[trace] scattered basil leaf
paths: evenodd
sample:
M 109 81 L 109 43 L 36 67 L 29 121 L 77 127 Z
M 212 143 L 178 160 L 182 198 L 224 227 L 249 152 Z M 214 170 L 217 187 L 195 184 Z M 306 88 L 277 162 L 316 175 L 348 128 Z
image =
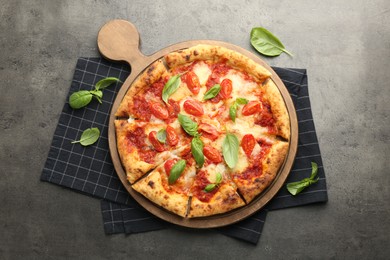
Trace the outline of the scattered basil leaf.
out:
M 237 137 L 234 134 L 228 133 L 225 138 L 223 142 L 222 147 L 223 156 L 225 161 L 229 167 L 230 168 L 234 168 L 238 161 L 239 141 Z
M 290 56 L 294 56 L 291 53 L 286 50 L 284 46 L 278 38 L 269 31 L 267 29 L 260 27 L 255 27 L 257 28 L 252 28 L 250 35 L 250 40 L 253 47 L 260 53 L 267 56 L 277 56 L 284 52 L 290 55 Z
M 218 172 L 216 175 L 216 179 L 215 183 L 208 184 L 205 188 L 204 190 L 207 192 L 211 192 L 212 191 L 220 184 L 222 180 L 222 176 L 221 173 Z
M 157 133 L 157 138 L 160 143 L 164 143 L 165 144 L 167 136 L 166 138 L 166 136 L 167 134 L 165 129 L 160 129 Z
M 97 90 L 101 90 L 106 88 L 112 84 L 114 83 L 121 82 L 118 78 L 114 77 L 107 77 L 101 80 L 96 83 L 95 88 Z
M 72 94 L 71 95 L 69 98 L 69 105 L 74 109 L 78 109 L 83 107 L 87 105 L 91 102 L 93 96 L 90 92 L 90 91 L 85 90 L 81 90 Z
M 205 160 L 203 152 L 203 145 L 204 147 L 202 140 L 197 136 L 193 138 L 191 142 L 191 151 L 194 158 L 198 167 L 201 168 L 203 165 Z
M 185 168 L 186 164 L 186 161 L 182 159 L 173 165 L 173 166 L 170 171 L 170 176 L 169 174 L 168 182 L 169 184 L 173 184 L 180 176 L 183 172 Z
M 213 98 L 217 96 L 221 89 L 221 86 L 219 84 L 215 84 L 214 86 L 207 91 L 204 95 L 203 100 L 208 100 Z
M 176 75 L 172 77 L 171 77 L 165 85 L 162 92 L 162 98 L 164 102 L 168 104 L 168 99 L 179 87 L 181 83 L 180 75 Z
M 305 178 L 300 181 L 288 183 L 286 186 L 288 190 L 292 195 L 296 195 L 298 194 L 307 187 L 314 183 L 315 183 L 319 180 L 319 176 L 318 178 L 316 178 L 318 171 L 318 167 L 316 163 L 315 162 L 311 162 L 312 170 L 311 176 L 309 178 Z
M 91 90 L 90 92 L 94 97 L 99 98 L 101 99 L 103 96 L 103 92 L 100 90 Z
M 237 98 L 231 106 L 230 105 L 229 112 L 229 117 L 233 120 L 231 121 L 235 122 L 238 106 L 239 105 L 243 105 L 248 103 L 248 100 L 245 98 Z
M 80 143 L 81 145 L 86 146 L 91 145 L 97 141 L 100 135 L 100 132 L 98 128 L 89 128 L 82 132 L 82 134 L 80 140 L 71 142 L 72 144 L 76 143 Z
M 179 114 L 178 115 L 178 120 L 180 124 L 185 131 L 186 132 L 190 135 L 192 136 L 196 136 L 198 134 L 197 129 L 198 131 L 198 124 L 195 122 L 189 117 L 185 115 Z

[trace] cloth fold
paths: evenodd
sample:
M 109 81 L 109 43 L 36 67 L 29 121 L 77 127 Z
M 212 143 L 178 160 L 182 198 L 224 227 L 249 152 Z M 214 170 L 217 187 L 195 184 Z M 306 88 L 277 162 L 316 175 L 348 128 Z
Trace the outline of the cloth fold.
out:
M 103 92 L 102 105 L 94 99 L 87 107 L 77 110 L 71 109 L 68 103 L 64 105 L 41 176 L 41 180 L 72 189 L 97 198 L 101 198 L 101 211 L 103 218 L 104 230 L 107 234 L 122 233 L 130 234 L 161 229 L 174 226 L 154 216 L 145 210 L 131 197 L 123 186 L 116 174 L 110 157 L 108 145 L 108 125 L 110 109 L 121 86 L 119 83 L 106 88 Z M 293 100 L 297 112 L 299 129 L 299 142 L 297 155 L 287 182 L 296 181 L 310 176 L 311 170 L 311 160 L 318 164 L 318 171 L 319 181 L 306 189 L 297 196 L 290 195 L 284 186 L 266 207 L 243 221 L 224 227 L 216 229 L 220 233 L 255 244 L 259 241 L 265 221 L 267 212 L 271 210 L 304 205 L 312 203 L 327 201 L 327 192 L 325 175 L 311 110 L 308 90 L 306 69 L 273 68 L 285 84 Z M 114 63 L 98 58 L 79 58 L 77 64 L 68 96 L 74 92 L 82 89 L 88 90 L 93 89 L 96 82 L 105 77 L 118 77 L 123 83 L 130 73 L 130 69 L 127 65 Z M 91 146 L 85 147 L 70 143 L 74 140 L 78 140 L 84 130 L 91 127 L 99 127 L 101 134 L 98 142 Z

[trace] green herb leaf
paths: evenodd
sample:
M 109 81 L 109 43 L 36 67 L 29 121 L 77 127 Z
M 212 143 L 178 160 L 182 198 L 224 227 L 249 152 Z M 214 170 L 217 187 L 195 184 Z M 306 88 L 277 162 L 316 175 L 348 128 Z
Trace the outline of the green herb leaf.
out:
M 90 92 L 90 91 L 85 90 L 81 90 L 72 94 L 69 98 L 69 105 L 74 109 L 78 109 L 83 107 L 87 105 L 91 102 L 93 96 Z
M 204 160 L 203 147 L 203 143 L 199 137 L 197 136 L 193 138 L 191 142 L 191 151 L 194 158 L 196 162 L 198 167 L 200 168 L 203 166 L 205 159 Z
M 96 142 L 98 139 L 100 135 L 100 132 L 98 128 L 87 128 L 82 134 L 80 140 L 71 142 L 74 144 L 75 143 L 79 143 L 84 146 L 87 146 L 92 144 Z
M 234 134 L 228 133 L 225 138 L 222 145 L 222 150 L 225 162 L 226 162 L 229 167 L 230 168 L 234 168 L 238 161 L 239 141 L 237 137 Z
M 203 100 L 208 100 L 213 98 L 217 96 L 221 89 L 221 86 L 219 84 L 215 84 L 214 86 L 207 91 L 204 95 Z
M 219 184 L 220 184 L 222 180 L 222 174 L 218 172 L 216 175 L 216 182 L 214 183 Z
M 309 178 L 305 178 L 300 181 L 288 183 L 286 186 L 288 190 L 292 195 L 296 195 L 298 194 L 307 187 L 314 183 L 316 183 L 319 179 L 320 178 L 315 179 L 317 175 L 318 171 L 318 167 L 316 163 L 315 162 L 311 162 L 312 168 L 312 172 L 310 177 Z
M 239 105 L 243 105 L 248 103 L 248 100 L 245 98 L 237 98 L 234 103 L 230 106 L 229 111 L 229 115 L 233 122 L 235 122 L 238 106 Z
M 169 174 L 168 182 L 169 184 L 173 184 L 180 176 L 183 172 L 185 168 L 186 164 L 186 161 L 182 159 L 175 164 L 173 166 L 170 171 L 170 176 Z
M 198 124 L 195 122 L 189 117 L 185 115 L 179 114 L 178 115 L 178 119 L 180 124 L 185 131 L 186 132 L 190 135 L 192 136 L 196 136 L 198 134 L 197 129 L 198 131 Z
M 258 28 L 252 28 L 250 35 L 250 40 L 253 47 L 259 52 L 264 55 L 269 56 L 277 56 L 284 52 L 290 55 L 290 56 L 294 56 L 291 53 L 286 50 L 284 46 L 278 38 L 269 31 L 264 28 L 260 27 L 256 27 Z
M 95 88 L 97 90 L 101 90 L 106 88 L 112 84 L 117 82 L 121 82 L 118 78 L 114 77 L 108 77 L 106 78 L 105 78 L 101 80 L 96 83 Z
M 210 183 L 212 184 L 208 184 L 205 188 L 204 191 L 209 192 L 213 191 L 216 187 L 217 185 L 214 183 Z
M 164 129 L 160 129 L 157 133 L 157 138 L 160 143 L 165 143 L 166 141 L 166 130 Z
M 100 90 L 91 90 L 90 93 L 96 98 L 100 98 L 100 100 L 103 96 L 103 92 Z
M 171 77 L 165 85 L 162 92 L 162 98 L 164 102 L 168 104 L 168 99 L 179 87 L 181 83 L 180 75 L 176 75 L 172 77 Z

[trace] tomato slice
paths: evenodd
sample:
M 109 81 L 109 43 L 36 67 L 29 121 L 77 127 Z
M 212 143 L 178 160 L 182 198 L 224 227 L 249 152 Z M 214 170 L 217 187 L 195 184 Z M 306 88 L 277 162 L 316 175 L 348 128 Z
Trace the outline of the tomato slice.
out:
M 148 136 L 148 138 L 151 143 L 155 149 L 156 150 L 159 152 L 161 152 L 165 150 L 164 145 L 158 141 L 157 136 L 157 132 L 155 131 L 151 131 Z
M 227 99 L 231 97 L 232 89 L 232 81 L 229 79 L 224 79 L 221 83 L 221 89 L 219 93 L 221 95 L 222 99 Z
M 200 90 L 200 84 L 198 76 L 192 71 L 190 71 L 188 72 L 182 76 L 183 81 L 187 84 L 188 89 L 194 94 L 198 94 Z
M 168 125 L 166 129 L 166 138 L 168 145 L 173 146 L 177 145 L 179 141 L 179 138 L 175 130 L 172 126 Z
M 201 135 L 213 141 L 217 139 L 218 139 L 220 133 L 218 131 L 215 127 L 209 124 L 205 123 L 200 123 L 198 127 L 198 130 L 203 134 Z
M 253 135 L 251 134 L 247 134 L 242 138 L 241 145 L 244 151 L 248 158 L 249 157 L 250 157 L 255 146 L 256 142 L 256 141 Z
M 218 163 L 222 162 L 222 156 L 220 152 L 215 148 L 211 146 L 207 145 L 205 145 L 203 149 L 204 156 L 212 162 L 214 163 Z
M 261 104 L 257 101 L 250 101 L 243 107 L 242 111 L 242 115 L 247 116 L 252 115 L 261 111 Z
M 170 172 L 172 168 L 175 164 L 178 161 L 175 159 L 170 159 L 166 161 L 164 165 L 164 168 L 167 175 L 169 178 Z
M 169 113 L 167 108 L 162 104 L 157 102 L 151 102 L 150 105 L 150 109 L 153 115 L 157 118 L 163 120 L 168 118 L 169 117 Z
M 184 110 L 189 114 L 196 116 L 201 116 L 205 113 L 204 112 L 203 108 L 200 102 L 192 99 L 189 99 L 185 101 L 183 105 Z

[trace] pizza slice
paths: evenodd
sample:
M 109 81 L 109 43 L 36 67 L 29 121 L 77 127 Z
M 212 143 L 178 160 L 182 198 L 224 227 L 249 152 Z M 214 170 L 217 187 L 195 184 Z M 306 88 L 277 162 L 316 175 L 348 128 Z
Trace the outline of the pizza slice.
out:
M 196 173 L 195 164 L 193 160 L 185 160 L 175 156 L 172 157 L 156 168 L 144 178 L 140 179 L 139 181 L 132 185 L 132 188 L 156 204 L 180 216 L 185 217 L 188 211 L 188 204 L 190 196 L 190 189 L 193 183 Z
M 126 172 L 129 182 L 133 183 L 146 173 L 152 170 L 168 159 L 173 155 L 179 155 L 190 149 L 190 140 L 188 136 L 184 134 L 180 126 L 175 122 L 170 124 L 160 123 L 152 123 L 134 120 L 115 120 L 116 135 L 117 141 L 117 147 L 120 158 Z
M 207 163 L 207 165 L 198 171 L 195 177 L 191 190 L 191 200 L 188 217 L 191 218 L 198 217 L 202 217 L 224 213 L 245 205 L 245 203 L 237 192 L 237 188 L 230 178 L 226 171 L 226 167 L 224 163 Z

